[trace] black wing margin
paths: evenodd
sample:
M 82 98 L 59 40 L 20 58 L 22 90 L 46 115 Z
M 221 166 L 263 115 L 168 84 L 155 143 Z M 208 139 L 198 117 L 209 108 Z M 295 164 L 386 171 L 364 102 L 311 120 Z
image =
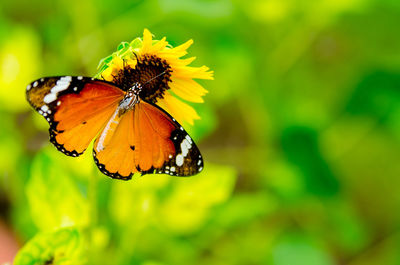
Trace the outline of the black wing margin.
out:
M 193 140 L 180 124 L 170 115 L 164 110 L 160 107 L 152 103 L 146 102 L 147 103 L 158 109 L 171 120 L 175 128 L 171 133 L 169 138 L 172 142 L 175 148 L 175 155 L 170 155 L 168 160 L 166 160 L 162 166 L 158 168 L 152 168 L 148 170 L 144 171 L 139 169 L 143 175 L 148 174 L 167 174 L 173 176 L 181 176 L 183 177 L 196 175 L 202 171 L 204 167 L 203 157 L 202 156 L 199 149 Z

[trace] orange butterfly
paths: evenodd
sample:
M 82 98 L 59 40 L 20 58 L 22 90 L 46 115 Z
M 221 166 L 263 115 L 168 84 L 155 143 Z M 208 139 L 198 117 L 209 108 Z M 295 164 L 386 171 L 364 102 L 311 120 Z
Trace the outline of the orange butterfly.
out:
M 50 141 L 55 145 L 57 149 L 67 155 L 76 157 L 82 154 L 95 137 L 93 156 L 96 164 L 101 172 L 113 178 L 129 180 L 135 172 L 139 172 L 143 175 L 148 173 L 167 174 L 177 176 L 191 176 L 203 170 L 203 161 L 199 150 L 192 139 L 178 122 L 162 109 L 154 104 L 141 98 L 142 86 L 139 82 L 125 91 L 113 83 L 86 77 L 61 76 L 55 77 L 42 78 L 33 82 L 27 86 L 27 99 L 33 108 L 49 122 Z

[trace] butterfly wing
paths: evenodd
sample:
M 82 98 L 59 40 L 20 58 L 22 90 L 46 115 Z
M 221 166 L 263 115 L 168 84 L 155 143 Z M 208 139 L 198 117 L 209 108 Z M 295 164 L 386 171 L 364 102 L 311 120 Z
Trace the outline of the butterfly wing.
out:
M 113 178 L 124 179 L 130 179 L 134 173 L 139 172 L 143 174 L 156 173 L 161 174 L 163 173 L 176 176 L 190 176 L 199 173 L 203 168 L 203 161 L 199 150 L 191 138 L 179 123 L 163 110 L 155 105 L 141 101 L 131 109 L 122 114 L 117 110 L 104 128 L 95 142 L 93 154 L 97 165 L 103 173 Z
M 54 77 L 44 78 L 35 81 L 28 85 L 26 93 L 27 99 L 33 108 L 37 111 L 49 122 L 50 126 L 49 130 L 51 142 L 55 145 L 57 149 L 69 156 L 80 156 L 109 119 L 123 97 L 124 92 L 118 88 L 106 82 L 85 77 L 78 77 L 64 76 L 62 77 Z

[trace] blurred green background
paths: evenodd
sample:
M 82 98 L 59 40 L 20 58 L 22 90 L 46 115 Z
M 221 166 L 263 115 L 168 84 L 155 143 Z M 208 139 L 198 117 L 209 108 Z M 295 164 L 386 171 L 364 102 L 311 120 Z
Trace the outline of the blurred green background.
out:
M 222 0 L 78 1 L 1 0 L 0 8 L 0 262 L 11 262 L 19 249 L 16 264 L 138 264 L 148 265 L 185 264 L 361 265 L 400 264 L 400 2 L 396 0 L 325 0 L 315 1 L 293 0 L 262 0 L 256 1 Z M 47 122 L 31 109 L 25 99 L 25 87 L 30 81 L 44 76 L 61 75 L 94 75 L 100 59 L 112 53 L 121 41 L 129 41 L 141 35 L 146 27 L 160 40 L 164 35 L 172 45 L 178 45 L 193 37 L 195 42 L 188 54 L 198 57 L 193 66 L 208 65 L 215 73 L 215 81 L 200 81 L 209 91 L 203 104 L 193 104 L 202 118 L 193 127 L 185 126 L 197 142 L 205 158 L 205 171 L 190 178 L 174 178 L 164 175 L 137 177 L 128 182 L 112 180 L 97 171 L 89 151 L 81 158 L 68 157 L 57 151 L 48 141 Z

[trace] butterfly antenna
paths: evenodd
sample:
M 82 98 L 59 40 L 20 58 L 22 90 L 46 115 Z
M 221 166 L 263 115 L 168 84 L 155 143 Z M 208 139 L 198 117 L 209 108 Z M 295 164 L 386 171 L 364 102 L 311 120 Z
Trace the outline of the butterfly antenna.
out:
M 163 71 L 163 72 L 155 76 L 149 80 L 144 83 L 143 85 L 144 85 L 161 76 L 167 72 L 165 71 Z
M 121 59 L 123 60 L 123 68 L 125 72 L 126 64 L 126 59 L 125 58 Z
M 136 53 L 134 51 L 133 53 L 136 58 L 136 65 L 135 69 L 137 69 L 137 65 L 139 64 L 139 59 Z M 139 80 L 141 80 L 141 71 L 138 71 L 139 76 Z
M 142 84 L 143 85 L 144 85 L 150 82 L 166 73 L 166 71 L 163 72 L 155 76 L 149 80 Z M 136 53 L 134 51 L 133 53 L 136 58 L 137 64 L 139 63 L 139 59 Z M 139 80 L 141 80 L 141 72 L 139 71 L 138 70 L 139 74 Z
M 136 53 L 134 51 L 133 53 L 136 58 L 137 64 L 139 61 L 139 59 Z

